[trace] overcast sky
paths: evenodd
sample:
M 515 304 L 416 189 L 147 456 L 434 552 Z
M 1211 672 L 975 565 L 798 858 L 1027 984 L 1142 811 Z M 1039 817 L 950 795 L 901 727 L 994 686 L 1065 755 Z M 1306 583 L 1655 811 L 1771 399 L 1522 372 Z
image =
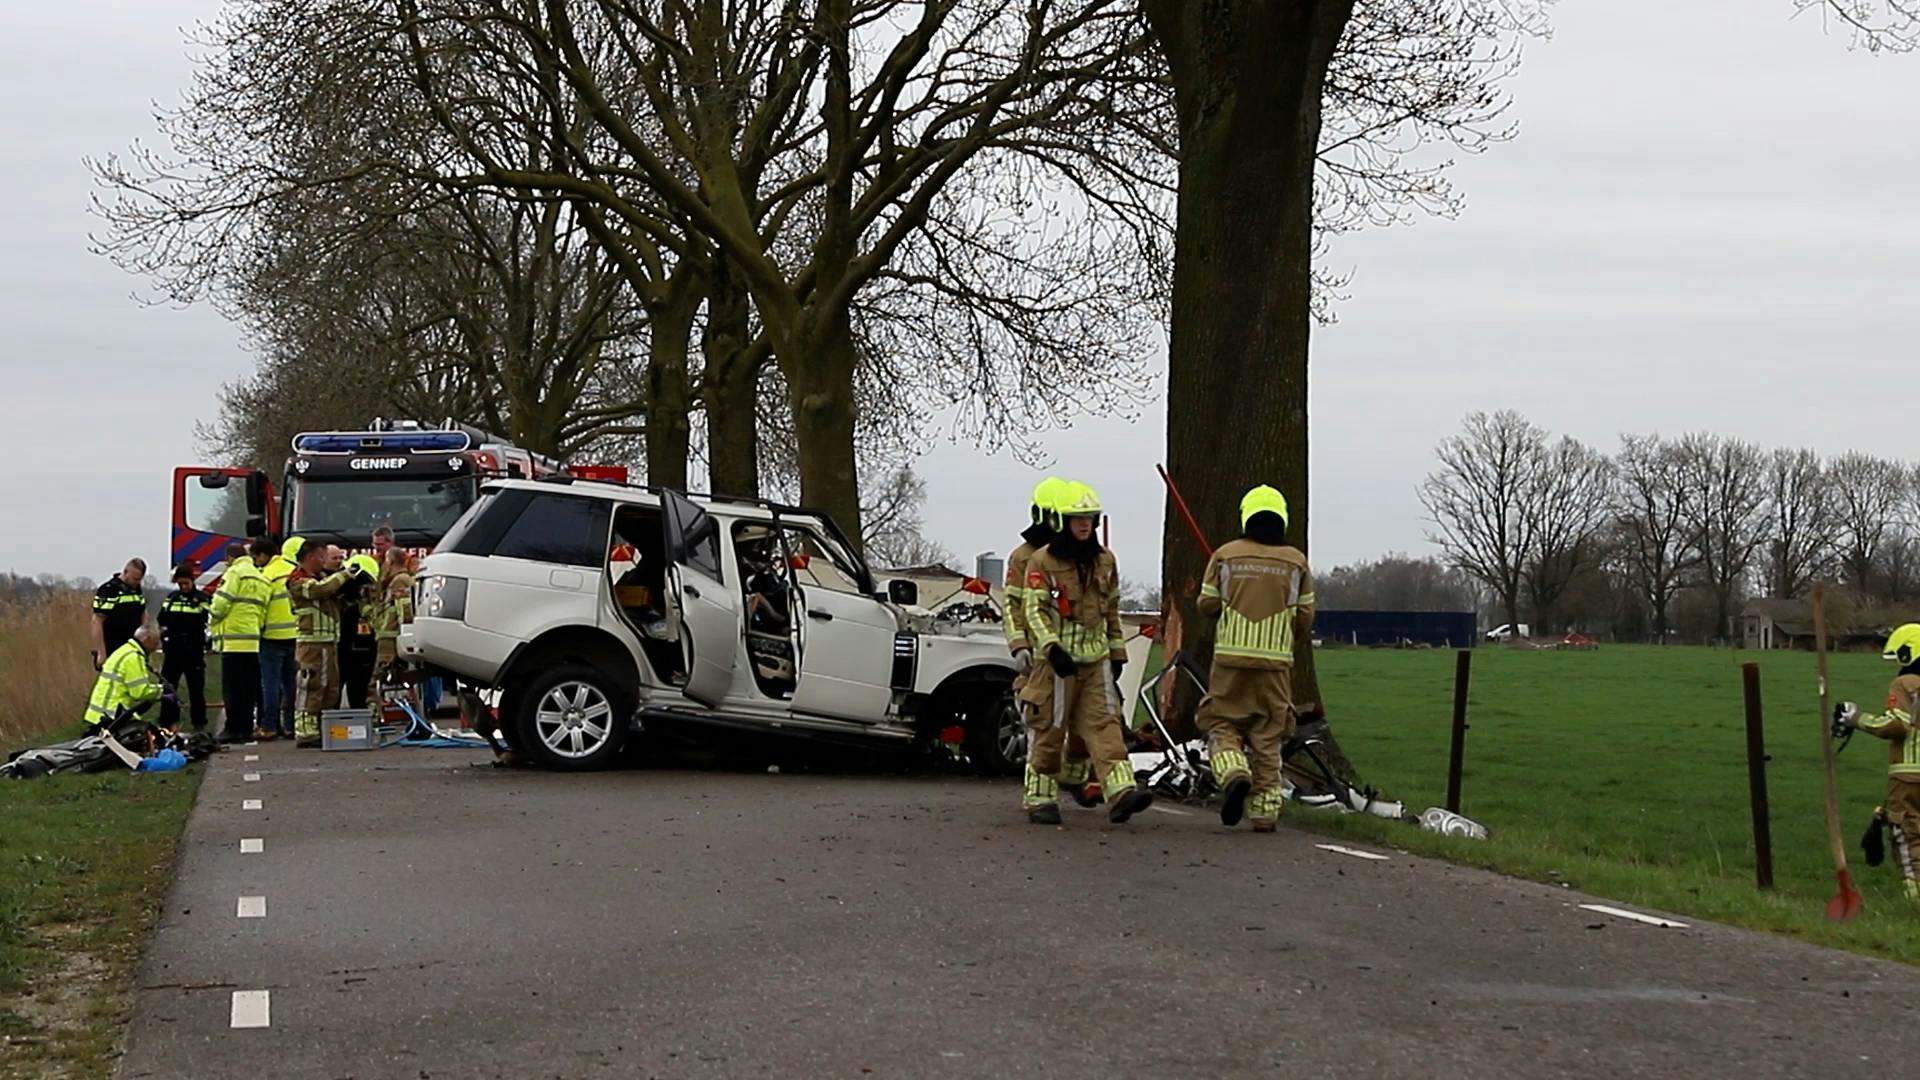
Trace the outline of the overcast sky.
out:
M 1514 90 L 1520 138 L 1456 168 L 1469 205 L 1463 217 L 1344 239 L 1333 264 L 1355 276 L 1338 324 L 1316 333 L 1312 377 L 1314 561 L 1322 566 L 1396 551 L 1427 552 L 1415 486 L 1431 465 L 1431 449 L 1472 409 L 1516 408 L 1544 426 L 1611 449 L 1621 431 L 1712 431 L 1832 453 L 1856 447 L 1908 458 L 1920 362 L 1920 56 L 1877 58 L 1854 52 L 1812 18 L 1789 19 L 1789 0 L 1562 0 L 1552 41 L 1533 44 Z M 235 330 L 211 311 L 141 307 L 131 297 L 142 285 L 87 251 L 89 181 L 80 158 L 114 151 L 149 133 L 152 101 L 174 102 L 191 71 L 182 28 L 219 10 L 214 0 L 71 0 L 59 5 L 7 4 L 0 20 L 0 298 L 0 444 L 10 467 L 0 474 L 0 569 L 105 577 L 132 553 L 165 562 L 170 467 L 194 461 L 193 423 L 213 415 L 220 386 L 250 367 Z M 1163 422 L 1151 407 L 1136 422 L 1084 422 L 1058 438 L 1055 470 L 1096 484 L 1114 519 L 1114 546 L 1128 577 L 1151 577 L 1157 562 Z M 1008 459 L 943 445 L 923 462 L 930 536 L 963 556 L 1006 548 L 1035 473 Z

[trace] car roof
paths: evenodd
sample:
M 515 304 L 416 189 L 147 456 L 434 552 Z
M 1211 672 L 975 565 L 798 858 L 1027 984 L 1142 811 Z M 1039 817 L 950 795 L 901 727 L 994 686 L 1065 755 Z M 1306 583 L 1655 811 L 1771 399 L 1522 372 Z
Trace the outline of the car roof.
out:
M 607 480 L 597 480 L 560 475 L 535 479 L 503 478 L 490 480 L 483 484 L 483 489 L 507 490 L 512 489 L 569 494 L 654 507 L 662 503 L 661 488 Z M 678 492 L 716 517 L 770 521 L 777 516 L 824 518 L 824 514 L 816 510 L 762 499 L 686 492 Z

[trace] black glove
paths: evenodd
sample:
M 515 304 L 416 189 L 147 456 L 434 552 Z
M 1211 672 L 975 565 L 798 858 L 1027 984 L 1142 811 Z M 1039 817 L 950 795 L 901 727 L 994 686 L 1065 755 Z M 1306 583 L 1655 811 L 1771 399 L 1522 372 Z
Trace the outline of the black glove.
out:
M 1077 673 L 1077 667 L 1072 657 L 1058 644 L 1050 645 L 1047 651 L 1047 661 L 1057 676 L 1068 679 Z
M 1851 702 L 1841 702 L 1834 707 L 1831 731 L 1832 737 L 1838 739 L 1846 737 L 1857 724 L 1858 716 L 1857 706 Z
M 1112 677 L 1115 683 L 1118 683 L 1126 666 L 1126 660 L 1122 658 L 1112 658 L 1110 664 Z

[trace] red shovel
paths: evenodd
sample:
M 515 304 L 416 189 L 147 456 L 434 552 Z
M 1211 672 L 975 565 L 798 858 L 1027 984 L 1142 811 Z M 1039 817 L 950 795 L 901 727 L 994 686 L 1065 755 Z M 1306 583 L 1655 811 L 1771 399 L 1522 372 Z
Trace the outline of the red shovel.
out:
M 1829 921 L 1846 921 L 1857 917 L 1862 909 L 1862 897 L 1853 884 L 1847 867 L 1845 850 L 1839 819 L 1834 747 L 1830 730 L 1831 716 L 1828 685 L 1827 640 L 1824 610 L 1824 588 L 1816 584 L 1812 596 L 1818 679 L 1821 739 L 1825 778 L 1825 803 L 1827 826 L 1839 892 L 1827 903 L 1826 916 Z

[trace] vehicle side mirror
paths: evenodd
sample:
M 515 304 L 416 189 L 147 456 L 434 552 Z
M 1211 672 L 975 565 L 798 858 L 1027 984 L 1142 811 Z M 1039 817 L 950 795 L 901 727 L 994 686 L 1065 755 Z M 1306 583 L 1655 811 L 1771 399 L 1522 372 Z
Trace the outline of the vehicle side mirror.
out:
M 246 476 L 246 503 L 248 513 L 252 515 L 265 515 L 267 508 L 267 484 L 265 474 L 255 471 Z
M 890 602 L 899 606 L 917 606 L 919 598 L 919 590 L 917 584 L 911 580 L 899 579 L 893 579 L 888 582 L 887 589 L 887 596 Z

